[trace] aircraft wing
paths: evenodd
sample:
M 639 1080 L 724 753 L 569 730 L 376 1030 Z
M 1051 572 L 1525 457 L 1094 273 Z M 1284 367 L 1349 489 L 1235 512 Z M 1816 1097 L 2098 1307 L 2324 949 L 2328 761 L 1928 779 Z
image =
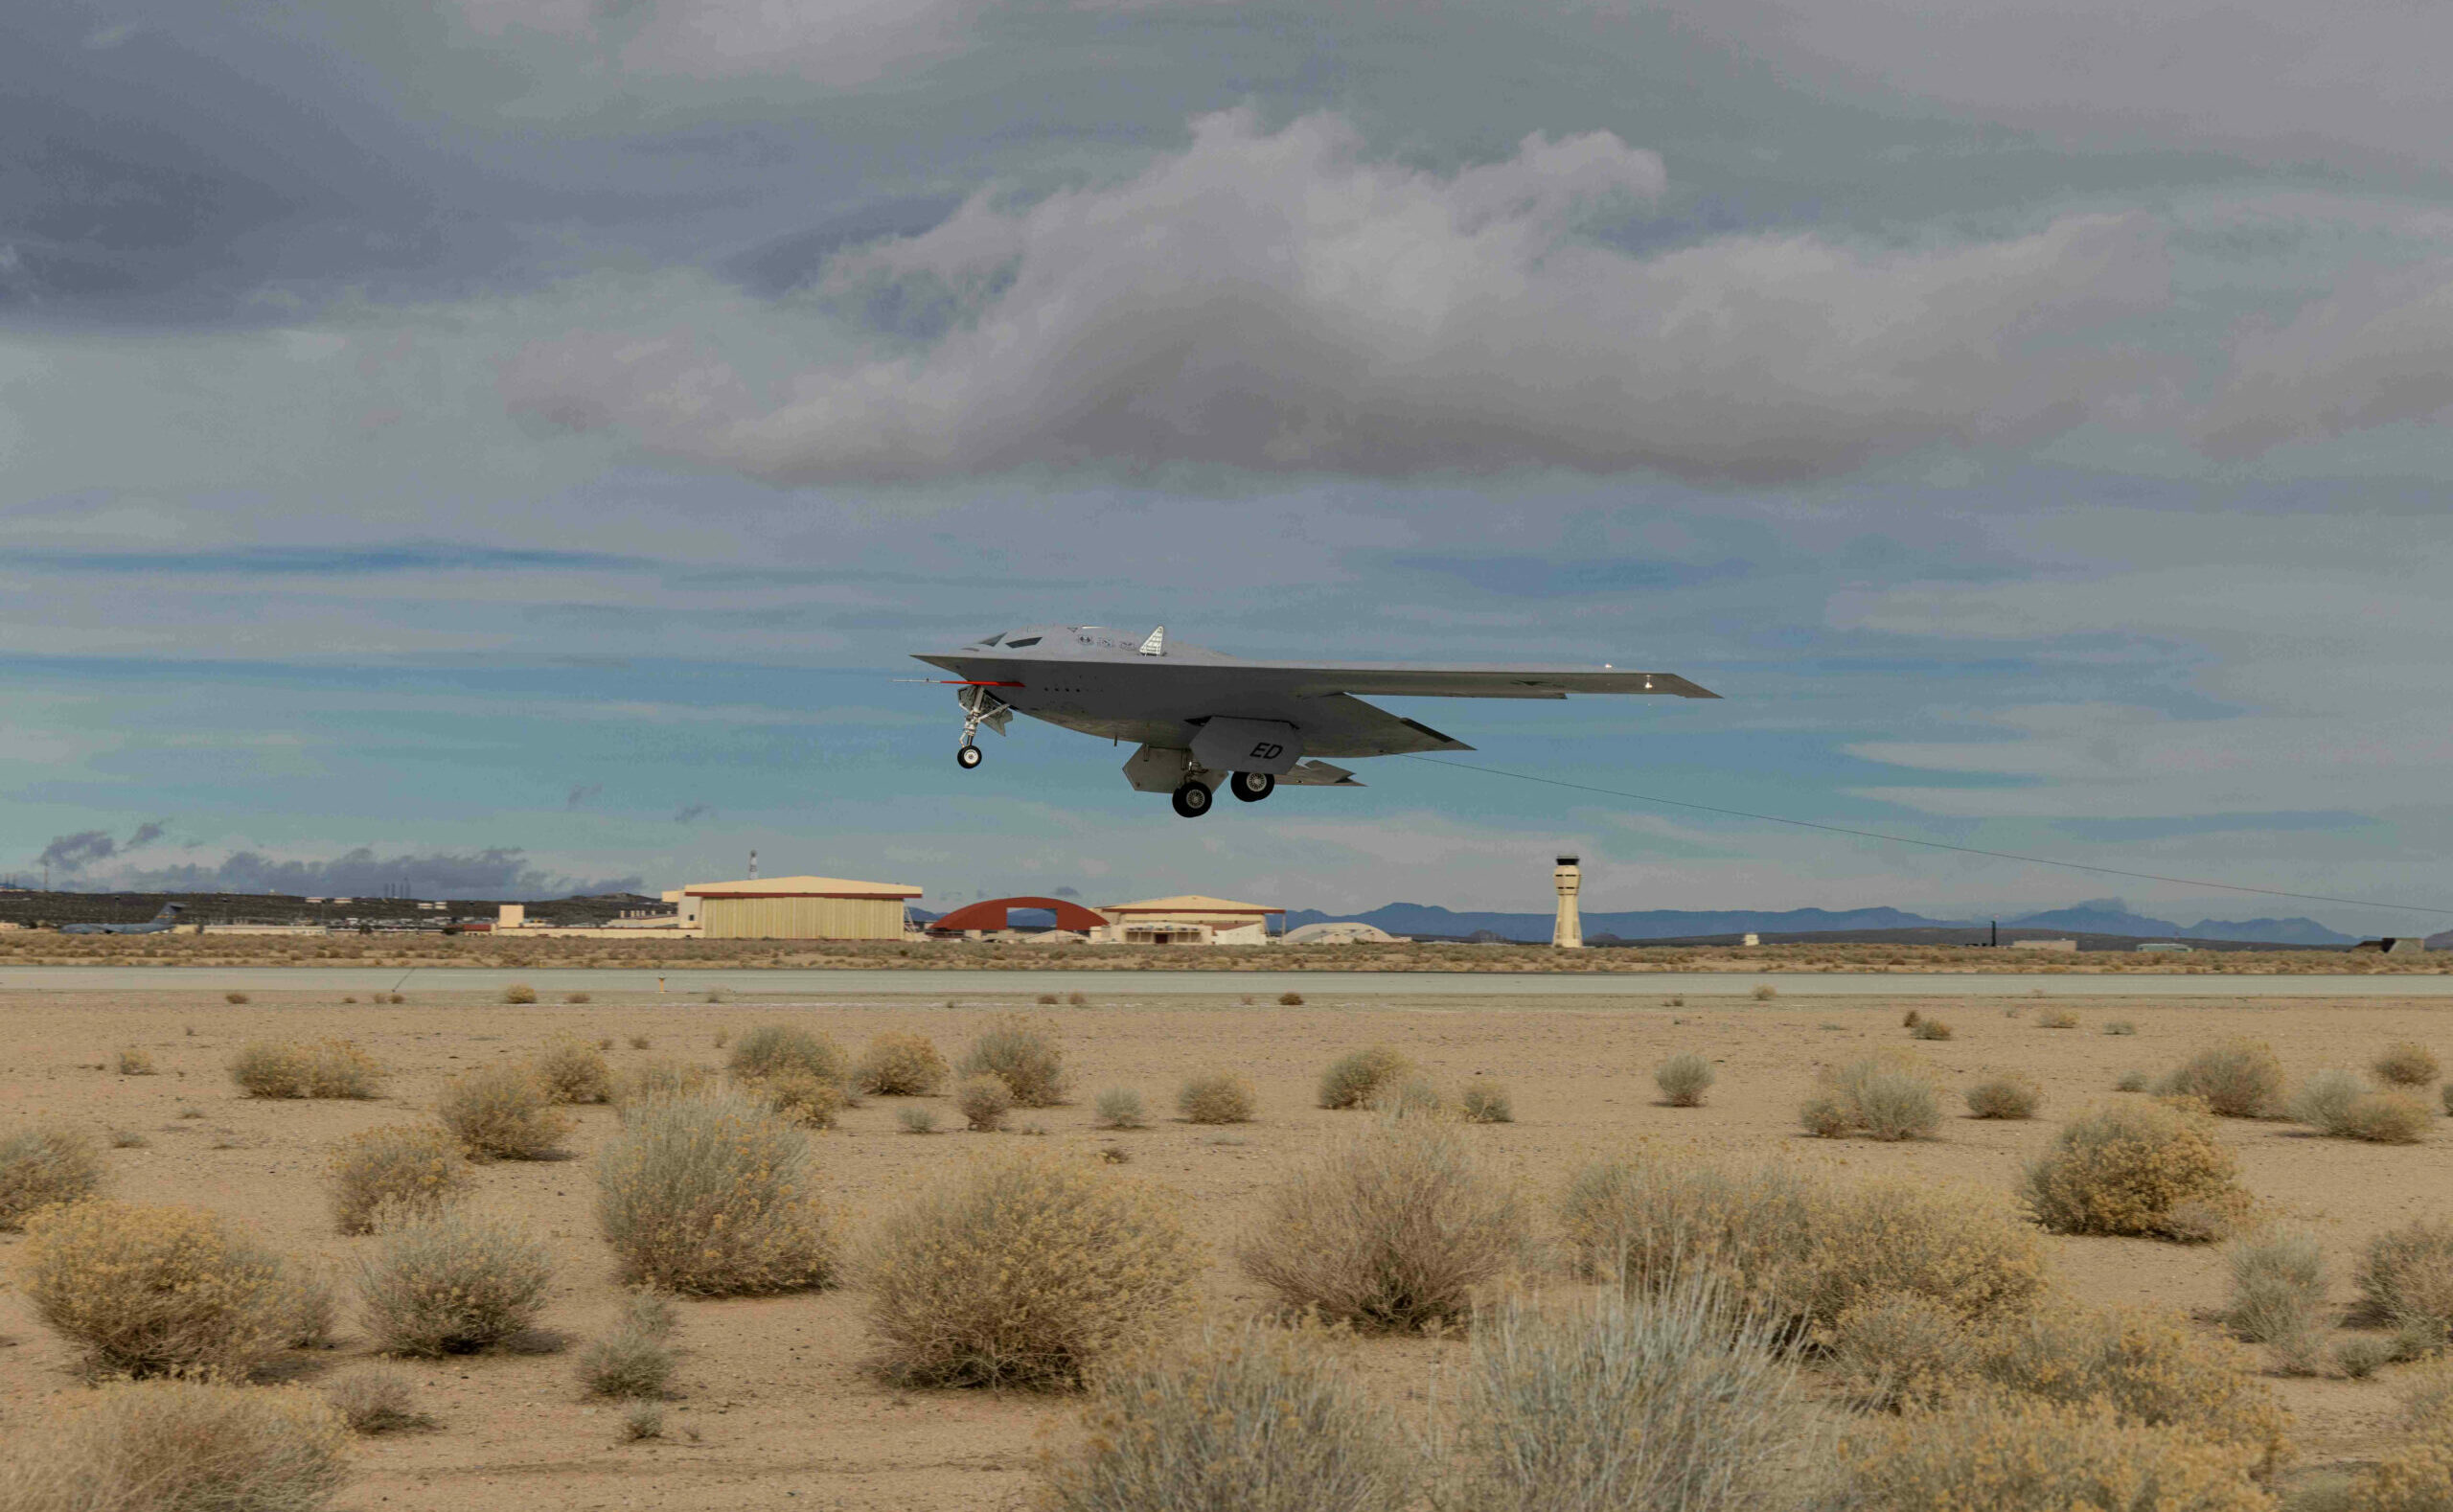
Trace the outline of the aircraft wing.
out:
M 1237 660 L 1234 671 L 1296 696 L 1313 697 L 1335 694 L 1425 697 L 1563 699 L 1570 694 L 1620 695 L 1664 695 L 1694 699 L 1715 699 L 1719 696 L 1673 673 L 1537 666 L 1482 666 L 1425 667 L 1420 665 Z

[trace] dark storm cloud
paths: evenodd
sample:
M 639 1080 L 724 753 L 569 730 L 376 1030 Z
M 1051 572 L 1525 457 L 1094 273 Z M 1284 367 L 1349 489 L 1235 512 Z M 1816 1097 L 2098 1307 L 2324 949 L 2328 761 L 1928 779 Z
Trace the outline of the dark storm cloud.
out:
M 92 829 L 55 837 L 40 855 L 41 864 L 71 872 L 80 870 L 85 866 L 109 858 L 117 852 L 117 842 L 106 832 Z
M 153 891 L 212 892 L 268 892 L 291 895 L 355 895 L 379 893 L 386 885 L 403 885 L 410 897 L 514 899 L 635 891 L 642 880 L 635 876 L 585 879 L 547 873 L 530 864 L 522 849 L 499 847 L 466 853 L 379 856 L 371 847 L 359 847 L 326 860 L 278 860 L 252 851 L 238 851 L 213 866 L 194 864 L 126 872 L 112 879 L 118 887 Z

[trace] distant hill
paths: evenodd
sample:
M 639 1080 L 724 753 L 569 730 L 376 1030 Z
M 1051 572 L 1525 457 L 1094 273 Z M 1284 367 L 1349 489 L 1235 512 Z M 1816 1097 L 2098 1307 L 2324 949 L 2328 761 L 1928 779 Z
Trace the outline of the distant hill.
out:
M 2134 913 L 2121 899 L 2104 899 L 2005 921 L 2025 928 L 2059 928 L 2073 932 L 2185 939 L 2237 940 L 2306 945 L 2350 945 L 2359 937 L 2344 934 L 2304 917 L 2254 919 L 2235 921 L 2205 920 L 2189 927 Z
M 1859 909 L 1586 911 L 1582 916 L 1586 939 L 1662 940 L 1758 933 L 1766 936 L 1916 929 L 1983 931 L 1987 921 L 1934 919 L 1888 907 Z M 2353 944 L 2357 940 L 2304 917 L 2200 922 L 2190 927 L 2136 914 L 2120 899 L 2107 899 L 2002 921 L 2024 931 L 2057 930 L 2075 935 L 2239 941 L 2314 946 Z M 1485 934 L 1511 941 L 1544 943 L 1551 937 L 1553 914 L 1456 911 L 1435 905 L 1395 903 L 1364 912 L 1330 913 L 1308 909 L 1288 912 L 1288 929 L 1313 923 L 1356 919 L 1400 936 L 1463 938 Z

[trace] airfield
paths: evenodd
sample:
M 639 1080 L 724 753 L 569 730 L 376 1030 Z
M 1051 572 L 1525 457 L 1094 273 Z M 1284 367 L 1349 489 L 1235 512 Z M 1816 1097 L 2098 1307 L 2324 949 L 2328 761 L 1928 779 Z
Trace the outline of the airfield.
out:
M 2445 1002 L 2453 977 L 2400 969 L 2315 977 L 2218 974 L 1895 974 L 1877 961 L 1840 974 L 1708 968 L 1649 977 L 1305 971 L 1219 974 L 674 969 L 658 996 L 652 972 L 523 965 L 539 1003 L 505 1004 L 502 965 L 413 969 L 398 1005 L 365 1000 L 402 973 L 366 963 L 33 966 L 0 966 L 0 1130 L 40 1116 L 144 1140 L 105 1152 L 113 1196 L 211 1206 L 334 1278 L 346 1302 L 335 1348 L 297 1355 L 288 1370 L 310 1386 L 371 1357 L 346 1304 L 352 1264 L 372 1241 L 332 1232 L 321 1175 L 335 1140 L 426 1115 L 447 1078 L 569 1038 L 611 1042 L 615 1067 L 661 1055 L 720 1068 L 717 1037 L 780 1021 L 825 1032 L 854 1049 L 883 1029 L 922 1032 L 951 1055 L 997 1012 L 1027 1013 L 1057 1036 L 1075 1089 L 1066 1106 L 1020 1111 L 1004 1134 L 902 1133 L 899 1099 L 872 1099 L 814 1138 L 828 1192 L 855 1246 L 921 1181 L 1007 1141 L 1109 1158 L 1181 1193 L 1209 1253 L 1204 1306 L 1238 1317 L 1265 1305 L 1230 1257 L 1279 1174 L 1370 1114 L 1318 1110 L 1313 1088 L 1327 1061 L 1364 1044 L 1393 1045 L 1443 1087 L 1483 1075 L 1507 1087 L 1516 1120 L 1471 1130 L 1544 1212 L 1579 1164 L 1640 1145 L 1747 1164 L 1781 1159 L 1842 1180 L 1879 1174 L 2007 1190 L 2066 1117 L 2114 1100 L 2124 1071 L 2157 1072 L 2231 1035 L 2270 1043 L 2294 1080 L 2415 1039 L 2453 1061 Z M 572 1352 L 611 1321 L 623 1296 L 592 1215 L 591 1157 L 617 1127 L 611 1109 L 579 1107 L 565 1159 L 475 1166 L 473 1202 L 532 1224 L 558 1260 L 543 1334 L 513 1352 L 401 1363 L 435 1430 L 365 1439 L 338 1507 L 388 1512 L 808 1507 L 848 1512 L 1027 1506 L 1036 1456 L 1077 1432 L 1078 1401 L 1060 1395 L 892 1388 L 867 1372 L 861 1288 L 679 1304 L 680 1376 L 661 1439 L 621 1443 L 618 1407 L 587 1400 L 574 1379 Z M 2439 1116 L 2423 1143 L 2396 1147 L 2320 1138 L 2287 1121 L 2225 1120 L 2221 1131 L 2262 1211 L 2320 1235 L 2343 1304 L 2357 1249 L 2382 1229 L 2442 1212 L 2453 1180 L 2453 1123 Z M 1938 1137 L 1890 1144 L 1805 1138 L 1796 1112 L 1822 1066 L 1894 1048 L 1917 1058 L 1953 1091 Z M 2129 1239 L 2050 1239 L 2056 1282 L 2086 1302 L 2176 1306 L 2212 1334 L 2227 1273 L 2220 1249 Z M 2296 1487 L 2320 1483 L 2388 1447 L 2406 1365 L 2368 1379 L 2262 1377 L 2291 1412 Z M 380 1100 L 266 1102 L 241 1096 L 223 1067 L 244 1041 L 353 1039 L 392 1073 Z M 20 1421 L 80 1382 L 71 1354 L 15 1294 L 0 1294 L 0 1421 Z M 1417 1429 L 1438 1409 L 1463 1343 L 1387 1337 L 1358 1343 L 1366 1380 Z M 1167 1116 L 1183 1077 L 1238 1069 L 1258 1088 L 1257 1122 L 1201 1128 Z M 1959 1117 L 1958 1089 L 2005 1071 L 2032 1078 L 2044 1094 L 2032 1122 Z M 1702 1108 L 1662 1107 L 1650 1070 L 1680 1050 L 1713 1061 L 1720 1078 Z M 1136 1087 L 1159 1117 L 1143 1131 L 1095 1128 L 1090 1100 L 1111 1087 Z M 1953 1025 L 1950 1041 L 1911 1041 L 1900 1024 L 1908 1003 Z M 149 1053 L 158 1074 L 126 1077 L 109 1068 L 123 1046 Z M 1579 1290 L 1555 1271 L 1526 1283 L 1550 1294 Z M 2049 1029 L 2038 994 L 2078 1023 Z

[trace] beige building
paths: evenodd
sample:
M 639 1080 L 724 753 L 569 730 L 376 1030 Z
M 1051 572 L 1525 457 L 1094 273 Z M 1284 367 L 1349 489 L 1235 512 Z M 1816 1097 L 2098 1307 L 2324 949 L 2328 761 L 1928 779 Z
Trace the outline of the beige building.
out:
M 1105 943 L 1161 944 L 1259 945 L 1272 944 L 1268 916 L 1284 914 L 1284 908 L 1198 895 L 1184 895 L 1101 906 L 1096 910 L 1111 922 L 1093 937 Z
M 901 940 L 906 935 L 905 905 L 924 891 L 917 886 L 809 876 L 795 876 L 690 884 L 680 889 L 677 903 L 686 918 L 693 919 L 706 939 L 768 939 Z

